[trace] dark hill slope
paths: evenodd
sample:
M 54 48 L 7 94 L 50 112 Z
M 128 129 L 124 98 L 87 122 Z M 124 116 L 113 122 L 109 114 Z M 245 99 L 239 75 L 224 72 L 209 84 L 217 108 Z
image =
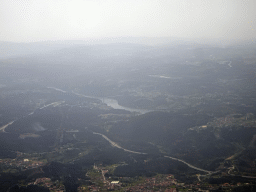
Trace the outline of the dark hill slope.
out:
M 144 115 L 138 116 L 129 121 L 124 123 L 116 124 L 110 131 L 111 137 L 116 139 L 121 138 L 125 140 L 151 142 L 162 145 L 167 146 L 174 140 L 176 140 L 182 136 L 184 132 L 186 132 L 188 128 L 196 126 L 205 124 L 209 121 L 211 117 L 204 115 L 200 115 L 196 114 L 192 115 L 187 115 L 170 113 L 162 112 L 151 112 L 153 113 L 148 113 Z

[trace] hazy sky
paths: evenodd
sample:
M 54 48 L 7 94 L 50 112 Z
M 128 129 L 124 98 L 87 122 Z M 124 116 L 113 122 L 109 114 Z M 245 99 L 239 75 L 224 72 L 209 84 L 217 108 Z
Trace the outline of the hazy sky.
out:
M 0 41 L 16 41 L 20 42 L 33 41 L 76 39 L 111 37 L 175 37 L 198 38 L 222 38 L 251 39 L 256 37 L 256 0 L 0 0 Z

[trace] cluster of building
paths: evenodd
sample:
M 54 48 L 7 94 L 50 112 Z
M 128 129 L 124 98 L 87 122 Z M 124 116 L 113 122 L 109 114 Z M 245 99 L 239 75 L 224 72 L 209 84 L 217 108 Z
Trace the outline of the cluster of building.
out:
M 223 117 L 215 119 L 212 124 L 214 127 L 222 127 L 229 126 L 233 125 L 236 119 L 234 117 L 230 116 L 225 116 L 227 117 Z
M 19 138 L 24 139 L 28 137 L 32 137 L 35 138 L 40 137 L 40 135 L 32 133 L 23 133 L 25 134 L 20 134 Z
M 59 182 L 58 180 L 54 182 L 49 178 L 43 177 L 45 178 L 38 178 L 34 181 L 36 182 L 32 182 L 27 185 L 37 185 L 42 186 L 50 190 L 51 191 L 60 192 L 64 192 L 65 190 L 65 189 L 64 185 Z
M 158 175 L 154 177 L 142 178 L 138 178 L 138 180 L 128 177 L 119 177 L 119 179 L 115 181 L 111 180 L 111 178 L 105 178 L 104 175 L 107 171 L 102 169 L 102 174 L 98 174 L 98 176 L 91 179 L 91 184 L 86 186 L 82 186 L 78 187 L 78 192 L 87 191 L 91 191 L 95 192 L 100 191 L 124 191 L 129 192 L 138 191 L 145 192 L 143 191 L 151 192 L 155 191 L 164 192 L 190 191 L 210 192 L 230 190 L 243 185 L 249 185 L 249 183 L 245 184 L 238 183 L 236 184 L 222 183 L 224 184 L 206 184 L 203 182 L 198 182 L 190 184 L 182 183 L 178 182 L 174 177 L 174 176 L 170 174 L 166 175 Z M 100 181 L 103 185 L 96 185 Z
M 214 122 L 210 123 L 208 124 L 214 127 L 224 127 L 238 125 L 246 127 L 256 127 L 256 122 L 254 118 L 254 114 L 250 113 L 248 113 L 244 116 L 239 118 L 236 118 L 233 116 L 237 114 L 232 114 L 225 117 L 218 118 L 213 121 Z M 239 113 L 238 115 L 240 115 Z
M 171 192 L 175 192 L 177 191 L 176 187 L 181 187 L 181 189 L 184 185 L 184 183 L 177 183 L 177 180 L 173 178 L 175 177 L 172 175 L 166 175 L 168 176 L 161 177 L 159 176 L 147 178 L 142 182 L 140 182 L 137 184 L 133 186 L 130 186 L 124 190 L 127 191 L 153 191 L 151 192 L 156 191 Z
M 23 159 L 0 159 L 0 164 L 3 165 L 8 166 L 6 167 L 11 167 L 22 168 L 22 170 L 32 169 L 36 168 L 41 167 L 44 165 L 45 165 L 45 163 L 40 161 L 35 160 Z
M 219 128 L 235 126 L 242 126 L 245 128 L 255 128 L 256 126 L 256 120 L 254 119 L 254 115 L 251 113 L 247 113 L 246 115 L 241 117 L 236 118 L 233 116 L 238 115 L 238 116 L 242 114 L 234 114 L 228 115 L 225 117 L 216 118 L 211 122 L 207 123 L 207 125 L 198 126 L 190 128 L 189 130 L 194 130 L 198 131 L 201 129 L 205 129 L 209 127 L 214 127 Z

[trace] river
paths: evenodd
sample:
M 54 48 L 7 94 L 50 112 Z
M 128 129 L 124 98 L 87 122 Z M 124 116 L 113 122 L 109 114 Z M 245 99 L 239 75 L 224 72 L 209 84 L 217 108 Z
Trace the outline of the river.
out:
M 77 92 L 72 91 L 73 94 L 84 97 L 89 98 L 98 99 L 100 100 L 108 106 L 109 106 L 115 109 L 121 109 L 126 110 L 132 112 L 136 112 L 141 114 L 145 114 L 146 113 L 151 112 L 151 110 L 141 109 L 131 108 L 119 105 L 117 100 L 111 98 L 90 96 L 81 94 L 79 93 L 75 93 Z M 55 91 L 59 91 L 63 93 L 67 93 L 68 92 L 61 89 L 53 87 L 48 87 L 46 88 L 57 90 Z
M 121 109 L 126 110 L 132 112 L 137 112 L 143 114 L 150 112 L 150 110 L 142 109 L 138 109 L 126 107 L 119 105 L 117 100 L 109 98 L 97 98 L 99 99 L 104 103 L 111 107 L 115 109 Z

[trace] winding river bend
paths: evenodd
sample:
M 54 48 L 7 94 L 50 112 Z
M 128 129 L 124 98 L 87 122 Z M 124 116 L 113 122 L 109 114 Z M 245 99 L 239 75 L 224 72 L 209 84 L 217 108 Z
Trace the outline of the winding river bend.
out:
M 107 105 L 115 109 L 121 109 L 126 110 L 132 112 L 136 112 L 141 114 L 145 114 L 146 113 L 151 112 L 151 110 L 141 109 L 139 109 L 131 108 L 119 105 L 117 100 L 111 98 L 99 97 L 85 95 L 72 91 L 72 93 L 78 96 L 82 96 L 83 97 L 97 99 L 101 100 L 101 102 L 106 104 Z M 48 87 L 46 88 L 57 90 L 55 91 L 59 91 L 63 93 L 68 93 L 68 92 L 58 88 L 52 87 Z

